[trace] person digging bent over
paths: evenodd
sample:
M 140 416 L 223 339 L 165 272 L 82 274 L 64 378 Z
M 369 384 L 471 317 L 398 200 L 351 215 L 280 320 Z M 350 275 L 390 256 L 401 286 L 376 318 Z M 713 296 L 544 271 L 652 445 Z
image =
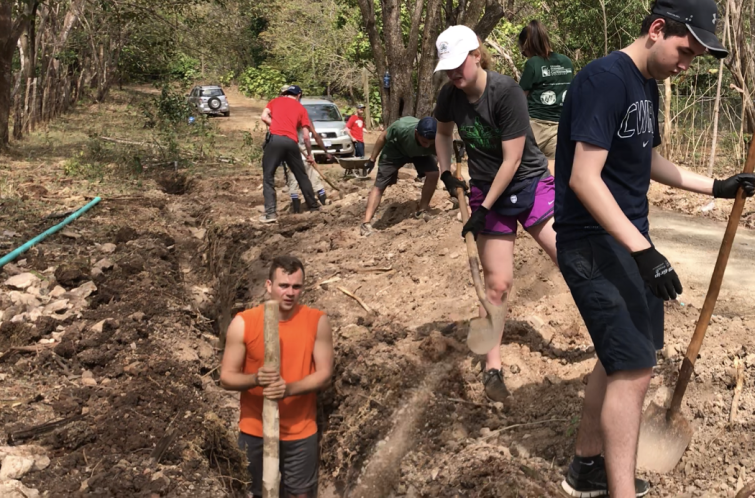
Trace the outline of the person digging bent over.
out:
M 299 259 L 288 256 L 273 259 L 266 285 L 270 298 L 279 302 L 280 373 L 274 368 L 264 366 L 265 347 L 264 334 L 264 304 L 242 312 L 234 318 L 229 327 L 221 367 L 220 386 L 227 390 L 240 391 L 239 447 L 247 454 L 249 474 L 253 478 L 249 491 L 254 498 L 262 497 L 263 456 L 263 429 L 262 410 L 264 397 L 278 402 L 279 410 L 280 442 L 279 446 L 282 498 L 313 498 L 317 497 L 319 456 L 317 417 L 317 392 L 329 384 L 333 368 L 333 345 L 331 329 L 327 315 L 321 311 L 298 304 L 304 285 L 304 267 Z
M 364 164 L 367 175 L 374 167 L 376 158 L 380 155 L 375 184 L 369 195 L 365 217 L 360 227 L 361 236 L 369 236 L 372 232 L 371 221 L 377 209 L 386 188 L 397 183 L 399 170 L 408 163 L 413 163 L 418 172 L 423 172 L 427 177 L 422 190 L 418 211 L 413 215 L 417 218 L 424 217 L 436 188 L 439 176 L 434 144 L 437 126 L 436 118 L 428 117 L 420 119 L 409 115 L 394 122 L 379 136 L 369 160 Z
M 315 160 L 312 154 L 310 132 L 318 145 L 325 151 L 327 150 L 322 139 L 316 132 L 310 121 L 306 110 L 300 102 L 302 95 L 301 88 L 292 84 L 278 97 L 269 102 L 262 114 L 261 119 L 269 128 L 269 138 L 264 145 L 262 162 L 263 170 L 263 189 L 265 212 L 258 220 L 263 223 L 277 223 L 277 208 L 275 184 L 275 172 L 280 165 L 285 162 L 297 181 L 310 211 L 316 211 L 320 208 L 303 162 L 298 144 L 298 132 L 303 129 L 303 140 L 306 151 L 306 161 L 313 165 Z M 332 160 L 333 155 L 326 153 L 327 160 Z
M 462 237 L 469 233 L 473 234 L 483 269 L 486 297 L 495 306 L 505 306 L 513 283 L 514 249 L 519 225 L 530 234 L 552 260 L 556 257 L 555 234 L 553 229 L 554 181 L 548 170 L 548 161 L 538 148 L 529 123 L 526 99 L 518 84 L 510 77 L 488 70 L 492 59 L 475 33 L 468 27 L 461 25 L 450 27 L 439 36 L 436 42 L 439 61 L 435 71 L 444 71 L 450 81 L 440 90 L 434 115 L 438 121 L 436 144 L 442 180 L 451 196 L 455 197 L 459 188 L 466 189 L 466 185 L 452 175 L 449 159 L 453 145 L 453 130 L 455 124 L 467 153 L 470 179 L 469 203 L 472 213 L 462 230 Z M 504 330 L 500 329 L 497 344 L 487 353 L 483 367 L 482 380 L 487 398 L 504 403 L 509 396 L 503 377 L 500 344 Z M 480 317 L 486 316 L 484 308 L 480 306 Z

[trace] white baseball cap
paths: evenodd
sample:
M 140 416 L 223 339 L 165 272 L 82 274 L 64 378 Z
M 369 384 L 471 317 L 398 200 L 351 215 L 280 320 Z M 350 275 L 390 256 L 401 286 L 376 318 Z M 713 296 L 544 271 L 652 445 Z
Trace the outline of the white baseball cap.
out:
M 479 48 L 479 42 L 476 33 L 471 29 L 463 24 L 450 27 L 440 34 L 436 40 L 436 44 L 439 60 L 434 72 L 455 69 L 463 64 L 470 51 Z

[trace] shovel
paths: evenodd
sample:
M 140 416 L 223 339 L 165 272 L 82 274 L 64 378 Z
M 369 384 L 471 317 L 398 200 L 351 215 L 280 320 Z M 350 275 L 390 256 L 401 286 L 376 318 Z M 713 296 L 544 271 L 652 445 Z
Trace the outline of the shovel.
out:
M 638 448 L 637 464 L 639 469 L 661 473 L 666 473 L 672 470 L 680 460 L 692 437 L 693 430 L 690 424 L 680 413 L 681 402 L 694 369 L 694 364 L 700 349 L 718 297 L 733 242 L 745 202 L 744 192 L 740 189 L 733 205 L 709 287 L 694 333 L 679 372 L 679 376 L 668 411 L 652 402 L 642 417 Z M 752 141 L 743 173 L 752 173 L 755 166 L 755 141 Z
M 473 353 L 482 355 L 487 353 L 499 344 L 505 322 L 506 304 L 494 305 L 487 298 L 479 268 L 479 258 L 476 243 L 472 233 L 466 233 L 465 240 L 470 268 L 477 296 L 486 312 L 486 317 L 475 318 L 471 320 L 466 344 Z M 463 189 L 457 188 L 457 198 L 462 219 L 462 223 L 467 223 L 469 216 L 466 195 Z M 454 140 L 454 150 L 457 165 L 456 177 L 462 180 L 461 169 L 460 144 Z

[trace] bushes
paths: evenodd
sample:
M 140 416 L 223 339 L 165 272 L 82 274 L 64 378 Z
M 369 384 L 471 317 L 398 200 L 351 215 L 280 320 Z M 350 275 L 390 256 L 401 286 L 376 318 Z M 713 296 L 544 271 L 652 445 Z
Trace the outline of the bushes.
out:
M 278 95 L 282 86 L 287 83 L 287 79 L 285 75 L 278 70 L 265 64 L 258 67 L 252 67 L 248 68 L 242 73 L 238 79 L 239 85 L 239 90 L 245 95 L 249 97 L 264 98 L 272 98 Z

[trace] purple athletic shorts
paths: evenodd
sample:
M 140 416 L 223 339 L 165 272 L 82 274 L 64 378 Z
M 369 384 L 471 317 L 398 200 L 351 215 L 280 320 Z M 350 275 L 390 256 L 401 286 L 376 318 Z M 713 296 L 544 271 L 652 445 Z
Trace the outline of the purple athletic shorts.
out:
M 555 189 L 554 177 L 550 176 L 540 180 L 536 188 L 535 200 L 531 209 L 516 216 L 503 216 L 492 210 L 487 214 L 485 228 L 481 233 L 487 235 L 504 235 L 517 234 L 517 220 L 526 230 L 553 217 L 554 211 Z M 485 199 L 485 194 L 480 188 L 471 185 L 469 203 L 473 212 L 479 208 Z

